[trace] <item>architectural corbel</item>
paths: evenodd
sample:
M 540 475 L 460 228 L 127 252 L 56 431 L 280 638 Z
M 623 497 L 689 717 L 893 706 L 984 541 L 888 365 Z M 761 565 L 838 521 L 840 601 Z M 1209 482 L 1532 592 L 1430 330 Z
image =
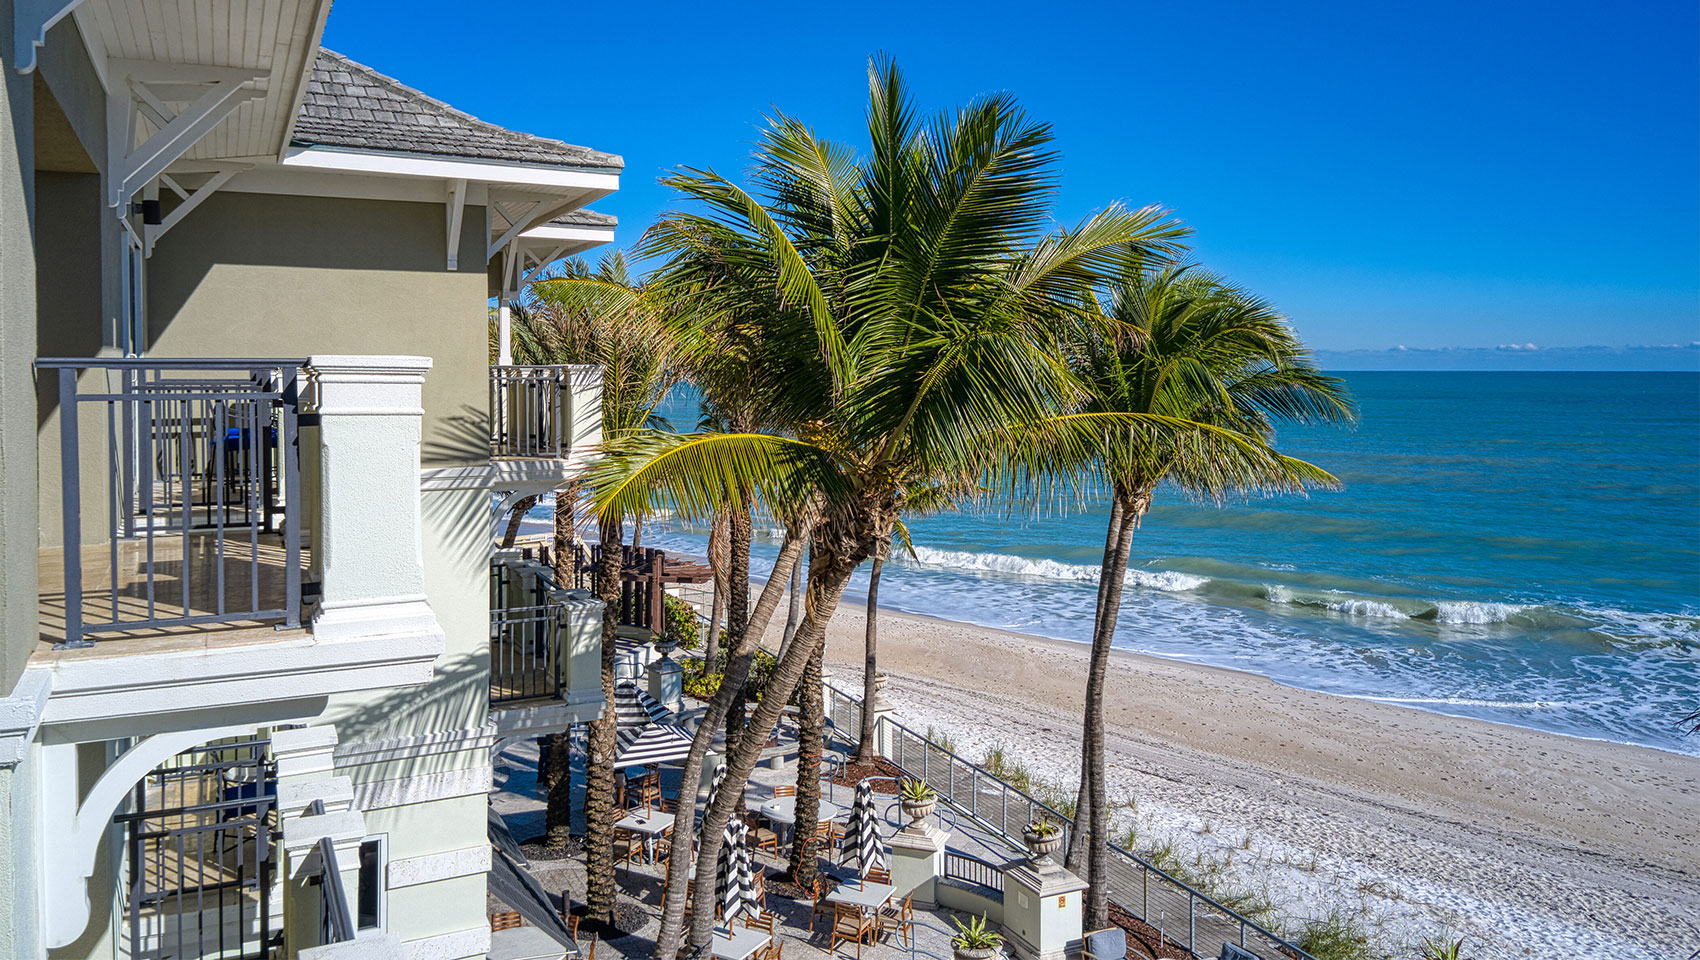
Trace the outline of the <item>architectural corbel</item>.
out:
M 552 198 L 536 201 L 524 213 L 516 215 L 510 212 L 505 205 L 493 201 L 492 205 L 510 222 L 504 232 L 490 242 L 487 253 L 487 259 L 493 257 L 517 237 L 519 233 L 529 226 L 553 206 L 557 207 L 564 205 L 559 201 Z
M 63 741 L 49 743 L 42 748 L 41 801 L 42 835 L 55 838 L 55 843 L 41 863 L 42 903 L 46 916 L 44 941 L 49 948 L 65 947 L 83 935 L 90 918 L 88 880 L 94 871 L 97 853 L 113 817 L 144 776 L 177 754 L 217 739 L 252 735 L 256 728 L 253 724 L 154 734 L 139 741 L 115 759 L 92 786 L 80 805 L 75 802 L 79 794 L 78 743 Z
M 168 214 L 164 216 L 159 224 L 143 224 L 143 257 L 151 257 L 156 241 L 211 195 L 237 174 L 252 167 L 246 164 L 223 165 L 205 182 L 193 191 L 185 194 L 180 186 L 162 175 L 161 179 L 182 196 L 183 200 Z
M 447 270 L 458 270 L 458 251 L 468 182 L 464 179 L 457 179 L 449 182 L 446 215 L 446 232 Z
M 19 74 L 30 74 L 37 66 L 37 50 L 45 45 L 47 32 L 79 6 L 82 0 L 14 0 L 14 45 L 13 64 Z
M 107 97 L 110 207 L 121 208 L 138 189 L 155 179 L 247 100 L 263 94 L 252 86 L 265 75 L 237 68 L 114 60 L 106 66 L 124 89 Z M 141 145 L 135 145 L 139 118 L 144 117 L 157 129 Z M 169 102 L 189 102 L 183 110 L 171 116 Z

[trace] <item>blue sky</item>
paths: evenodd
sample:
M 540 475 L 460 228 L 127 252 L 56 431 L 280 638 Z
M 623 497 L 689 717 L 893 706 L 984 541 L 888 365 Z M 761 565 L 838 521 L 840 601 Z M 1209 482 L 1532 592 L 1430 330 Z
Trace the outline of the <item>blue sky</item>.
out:
M 866 58 L 877 50 L 895 55 L 927 110 L 957 105 L 980 93 L 1011 90 L 1034 116 L 1054 124 L 1064 163 L 1058 221 L 1071 222 L 1115 200 L 1167 205 L 1196 228 L 1196 258 L 1281 305 L 1317 349 L 1687 344 L 1700 339 L 1700 24 L 1694 3 L 1235 4 L 1193 3 L 613 4 L 481 3 L 473 23 L 460 2 L 389 3 L 339 0 L 329 18 L 324 44 L 491 122 L 624 155 L 623 190 L 594 206 L 620 217 L 623 244 L 674 202 L 655 178 L 680 164 L 739 170 L 763 115 L 775 106 L 844 141 L 862 143 Z

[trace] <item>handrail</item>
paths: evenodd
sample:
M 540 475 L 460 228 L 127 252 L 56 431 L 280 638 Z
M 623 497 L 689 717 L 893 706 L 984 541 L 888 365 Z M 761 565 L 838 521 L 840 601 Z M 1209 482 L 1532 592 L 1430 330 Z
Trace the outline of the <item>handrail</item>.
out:
M 1105 845 L 1113 853 L 1130 861 L 1146 873 L 1184 892 L 1188 897 L 1189 928 L 1188 941 L 1184 946 L 1191 952 L 1196 945 L 1196 900 L 1240 924 L 1240 945 L 1244 948 L 1247 930 L 1253 931 L 1299 960 L 1317 960 L 1313 956 L 1282 937 L 1119 845 L 1110 842 Z M 1057 810 L 989 772 L 984 768 L 888 716 L 881 716 L 878 722 L 891 724 L 900 735 L 905 734 L 923 743 L 923 759 L 927 750 L 936 751 L 967 768 L 975 778 L 981 777 L 998 785 L 1006 794 L 1013 794 L 1064 826 L 1065 838 L 1074 828 L 1073 818 L 1064 816 Z M 953 783 L 948 789 L 939 791 L 939 798 L 971 820 L 1003 839 L 1017 850 L 1024 845 L 1021 839 L 957 801 Z M 927 770 L 915 771 L 903 762 L 901 750 L 898 757 L 886 757 L 910 775 L 926 779 Z M 858 712 L 861 704 L 828 682 L 822 686 L 840 700 L 855 704 Z M 1112 899 L 1123 909 L 1145 922 L 1150 922 L 1144 911 L 1132 909 L 1134 905 Z M 832 709 L 827 709 L 827 720 L 836 729 L 842 729 L 832 719 Z M 859 722 L 850 735 L 859 735 Z
M 318 879 L 321 890 L 323 911 L 321 921 L 321 945 L 353 941 L 357 937 L 354 920 L 349 910 L 346 893 L 338 866 L 333 842 L 329 836 L 321 836 L 315 843 L 322 871 Z M 326 813 L 322 799 L 314 799 L 306 810 L 306 815 L 319 816 Z

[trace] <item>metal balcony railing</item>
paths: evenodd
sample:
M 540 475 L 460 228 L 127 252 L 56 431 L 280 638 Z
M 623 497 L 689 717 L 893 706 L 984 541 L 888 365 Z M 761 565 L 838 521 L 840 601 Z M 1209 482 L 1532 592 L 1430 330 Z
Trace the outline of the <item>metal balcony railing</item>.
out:
M 554 598 L 559 589 L 541 567 L 529 572 L 530 582 L 506 563 L 497 559 L 491 566 L 491 608 L 490 703 L 495 704 L 560 696 L 564 678 L 561 659 L 565 605 Z
M 524 458 L 566 458 L 572 451 L 571 382 L 573 367 L 566 365 L 491 365 L 490 373 L 491 455 L 495 457 Z
M 49 577 L 43 581 L 43 625 L 51 635 L 54 620 L 62 616 L 64 646 L 83 646 L 99 633 L 251 621 L 299 625 L 302 596 L 298 435 L 304 360 L 59 358 L 37 360 L 37 369 L 57 390 L 63 590 L 56 598 Z

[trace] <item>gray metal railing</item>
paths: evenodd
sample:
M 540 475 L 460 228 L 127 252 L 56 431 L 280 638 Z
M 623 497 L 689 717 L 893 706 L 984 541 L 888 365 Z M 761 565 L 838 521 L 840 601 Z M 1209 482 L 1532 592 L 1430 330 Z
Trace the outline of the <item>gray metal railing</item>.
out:
M 356 938 L 356 924 L 350 910 L 333 842 L 329 836 L 322 836 L 316 841 L 315 850 L 322 871 L 315 880 L 321 891 L 320 945 L 349 942 Z M 305 815 L 322 816 L 326 811 L 322 800 L 316 799 L 306 808 Z
M 947 850 L 944 857 L 944 874 L 945 878 L 974 886 L 1001 897 L 1003 890 L 1003 869 L 1000 865 L 975 857 Z
M 1110 843 L 1110 901 L 1195 956 L 1216 956 L 1225 942 L 1269 958 L 1316 959 L 1290 942 L 1115 843 Z M 1015 850 L 1024 850 L 1022 835 L 1028 824 L 1045 817 L 1062 826 L 1065 850 L 1073 831 L 1073 819 L 912 729 L 888 717 L 880 717 L 883 755 L 910 776 L 926 780 L 944 802 L 985 830 L 999 836 Z M 861 704 L 829 683 L 825 687 L 827 718 L 841 735 L 853 741 L 859 736 Z
M 49 358 L 36 361 L 42 375 L 55 377 L 59 420 L 64 589 L 64 646 L 84 646 L 95 633 L 222 622 L 279 621 L 290 628 L 299 624 L 302 591 L 298 435 L 304 360 L 87 358 Z M 98 493 L 104 510 L 106 557 L 86 541 L 85 499 Z
M 531 458 L 561 458 L 569 455 L 573 445 L 570 385 L 572 367 L 565 365 L 491 365 L 490 373 L 491 455 L 495 457 Z
M 545 568 L 528 563 L 523 571 L 515 570 L 508 562 L 498 559 L 491 563 L 491 603 L 490 700 L 492 704 L 560 696 L 563 680 L 560 648 L 565 604 L 555 599 L 559 589 Z

